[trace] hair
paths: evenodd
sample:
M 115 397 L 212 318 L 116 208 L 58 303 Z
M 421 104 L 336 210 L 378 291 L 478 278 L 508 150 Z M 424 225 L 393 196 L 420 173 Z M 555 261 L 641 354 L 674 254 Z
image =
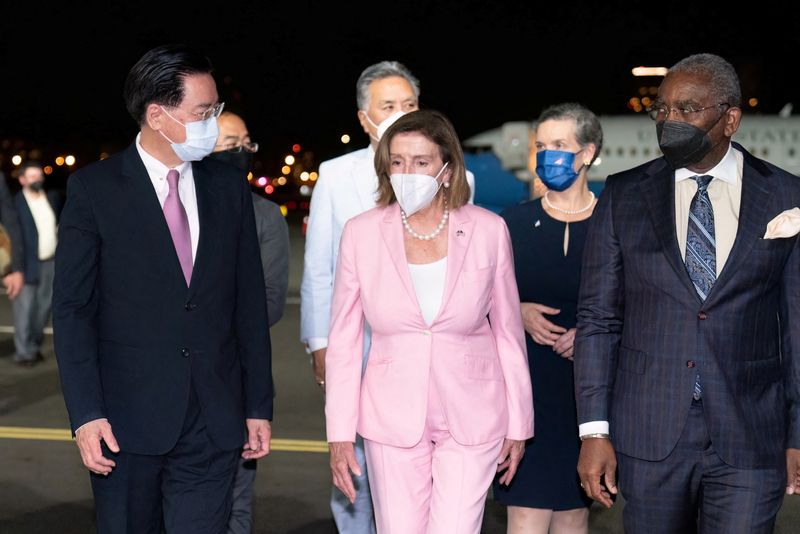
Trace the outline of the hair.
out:
M 184 78 L 196 74 L 210 74 L 213 69 L 210 61 L 205 55 L 183 44 L 170 44 L 154 48 L 144 54 L 130 70 L 124 83 L 123 95 L 128 112 L 139 125 L 144 124 L 146 108 L 151 102 L 168 107 L 177 107 L 184 99 Z
M 38 169 L 43 170 L 43 166 L 40 162 L 33 160 L 26 162 L 20 166 L 19 171 L 19 176 L 23 176 L 29 168 L 34 168 Z
M 374 81 L 390 77 L 401 77 L 408 81 L 411 86 L 417 100 L 420 94 L 420 87 L 419 80 L 402 64 L 396 61 L 382 61 L 366 68 L 360 75 L 357 81 L 356 87 L 357 93 L 356 95 L 358 110 L 366 110 L 369 105 L 369 87 Z
M 711 82 L 711 91 L 719 103 L 727 103 L 731 107 L 741 107 L 741 88 L 739 79 L 733 66 L 726 60 L 720 56 L 708 53 L 701 53 L 689 56 L 679 61 L 670 68 L 667 75 L 680 72 L 708 77 Z
M 536 120 L 533 125 L 533 129 L 536 130 L 540 124 L 548 120 L 572 120 L 576 126 L 576 140 L 582 147 L 590 144 L 594 144 L 596 148 L 594 156 L 590 164 L 600 155 L 601 150 L 603 143 L 603 131 L 598 117 L 590 110 L 581 104 L 569 102 L 553 105 L 544 109 Z
M 470 195 L 470 188 L 466 176 L 466 168 L 460 141 L 450 120 L 443 113 L 433 110 L 417 110 L 402 116 L 383 135 L 376 150 L 375 159 L 375 167 L 378 178 L 378 205 L 387 206 L 397 201 L 390 181 L 391 169 L 390 145 L 393 138 L 400 133 L 420 133 L 437 146 L 443 163 L 447 163 L 451 173 L 449 188 L 441 188 L 439 194 L 446 195 L 450 209 L 457 209 L 468 203 Z

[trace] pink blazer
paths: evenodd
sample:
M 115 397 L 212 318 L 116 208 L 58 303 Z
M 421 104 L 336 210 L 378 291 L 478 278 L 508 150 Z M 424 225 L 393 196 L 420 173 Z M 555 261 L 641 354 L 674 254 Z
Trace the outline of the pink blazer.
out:
M 450 212 L 446 279 L 442 305 L 431 327 L 424 322 L 408 268 L 399 205 L 393 205 L 375 208 L 349 220 L 344 227 L 335 274 L 331 325 L 326 360 L 326 421 L 328 442 L 354 441 L 356 432 L 367 439 L 398 447 L 411 447 L 420 440 L 426 421 L 429 382 L 433 381 L 441 399 L 449 429 L 456 442 L 469 446 L 503 438 L 522 440 L 533 436 L 533 407 L 531 385 L 509 234 L 502 218 L 487 210 L 469 204 Z M 371 348 L 362 378 L 362 364 L 364 318 L 372 329 Z

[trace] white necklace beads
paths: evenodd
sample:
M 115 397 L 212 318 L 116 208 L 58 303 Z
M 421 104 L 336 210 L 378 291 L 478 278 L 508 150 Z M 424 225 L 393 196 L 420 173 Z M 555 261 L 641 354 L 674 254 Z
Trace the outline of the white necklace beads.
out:
M 410 225 L 407 217 L 404 211 L 401 209 L 401 216 L 403 225 L 408 233 L 414 238 L 422 240 L 431 240 L 435 238 L 440 234 L 447 222 L 449 215 L 449 211 L 446 202 L 441 220 L 435 230 L 427 234 L 421 234 L 415 231 Z
M 568 210 L 560 208 L 555 206 L 549 201 L 548 197 L 549 191 L 544 194 L 543 198 L 546 205 L 553 210 L 566 214 L 578 214 L 586 211 L 590 209 L 593 205 L 595 198 L 593 191 L 589 191 L 591 199 L 587 206 L 583 208 L 575 210 Z

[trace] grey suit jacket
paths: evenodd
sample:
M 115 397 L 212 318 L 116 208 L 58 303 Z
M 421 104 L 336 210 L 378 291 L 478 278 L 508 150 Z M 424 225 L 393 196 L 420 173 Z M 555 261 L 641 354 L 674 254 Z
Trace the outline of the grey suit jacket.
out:
M 256 227 L 260 248 L 260 252 L 266 291 L 268 318 L 270 328 L 282 318 L 288 289 L 289 265 L 289 236 L 287 223 L 277 204 L 253 192 L 253 202 L 255 213 Z
M 699 299 L 687 274 L 676 239 L 674 215 L 674 173 L 662 158 L 609 177 L 590 223 L 583 260 L 574 361 L 579 423 L 607 419 L 615 449 L 627 455 L 653 461 L 664 459 L 677 443 L 689 411 L 696 372 L 702 377 L 704 416 L 716 451 L 726 463 L 740 468 L 777 467 L 785 462 L 785 447 L 800 447 L 800 246 L 797 238 L 763 239 L 768 222 L 781 212 L 800 205 L 800 179 L 747 153 L 741 146 L 733 145 L 744 154 L 740 214 L 736 238 L 729 257 L 705 303 Z

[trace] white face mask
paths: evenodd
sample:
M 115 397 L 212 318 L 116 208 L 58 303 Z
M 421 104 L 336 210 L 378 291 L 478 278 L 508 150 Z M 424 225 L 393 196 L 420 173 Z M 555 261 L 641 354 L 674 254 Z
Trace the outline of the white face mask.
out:
M 414 213 L 426 207 L 433 201 L 441 185 L 437 180 L 447 166 L 447 162 L 435 177 L 424 174 L 391 174 L 390 181 L 397 200 L 406 216 L 410 216 Z
M 171 143 L 171 146 L 176 155 L 184 162 L 201 160 L 212 152 L 215 146 L 219 133 L 216 117 L 210 117 L 204 120 L 191 122 L 185 124 L 177 120 L 162 107 L 160 108 L 171 118 L 180 124 L 184 126 L 186 133 L 186 140 L 182 143 L 176 143 L 169 139 L 164 133 L 159 130 L 160 134 Z
M 393 124 L 401 117 L 407 113 L 403 111 L 398 111 L 390 115 L 379 124 L 375 124 L 370 118 L 368 112 L 365 111 L 365 116 L 370 125 L 376 128 L 376 136 L 370 134 L 370 137 L 378 143 L 388 128 Z

